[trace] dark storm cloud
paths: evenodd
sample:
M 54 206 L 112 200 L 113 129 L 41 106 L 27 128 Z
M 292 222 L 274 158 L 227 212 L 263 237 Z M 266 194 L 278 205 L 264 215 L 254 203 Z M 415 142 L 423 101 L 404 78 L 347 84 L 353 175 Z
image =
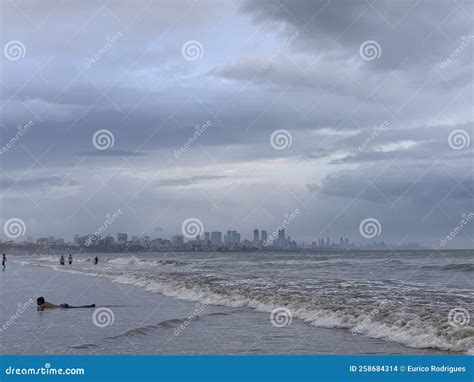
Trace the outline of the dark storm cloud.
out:
M 473 28 L 472 24 L 473 6 L 472 2 L 420 1 L 367 1 L 363 0 L 345 1 L 288 1 L 280 4 L 271 0 L 247 1 L 242 5 L 242 11 L 253 16 L 256 22 L 267 21 L 269 17 L 274 21 L 302 31 L 301 49 L 305 51 L 316 49 L 318 55 L 321 51 L 332 50 L 347 57 L 357 52 L 361 43 L 367 40 L 375 40 L 381 45 L 383 53 L 379 60 L 373 61 L 373 65 L 384 70 L 396 68 L 403 63 L 403 68 L 429 64 L 444 57 L 452 50 L 454 41 L 462 36 L 469 35 Z
M 410 172 L 399 169 L 394 165 L 390 166 L 374 166 L 369 173 L 365 170 L 349 171 L 343 171 L 325 178 L 321 187 L 321 192 L 328 195 L 342 197 L 358 197 L 371 202 L 391 205 L 395 203 L 399 203 L 412 206 L 414 208 L 426 210 L 441 202 L 449 206 L 453 202 L 464 206 L 464 212 L 469 210 L 474 193 L 474 179 L 469 176 L 470 171 L 468 166 L 454 174 L 436 164 L 430 167 L 413 168 Z

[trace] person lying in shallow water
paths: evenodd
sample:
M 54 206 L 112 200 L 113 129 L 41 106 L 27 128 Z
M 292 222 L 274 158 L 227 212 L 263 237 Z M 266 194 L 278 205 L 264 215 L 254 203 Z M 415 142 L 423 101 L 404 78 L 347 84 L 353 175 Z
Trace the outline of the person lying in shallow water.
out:
M 37 310 L 40 311 L 46 309 L 65 308 L 63 309 L 78 308 L 93 308 L 97 306 L 95 304 L 79 306 L 72 306 L 68 304 L 64 303 L 58 305 L 50 303 L 46 301 L 45 301 L 44 297 L 38 297 L 37 300 Z

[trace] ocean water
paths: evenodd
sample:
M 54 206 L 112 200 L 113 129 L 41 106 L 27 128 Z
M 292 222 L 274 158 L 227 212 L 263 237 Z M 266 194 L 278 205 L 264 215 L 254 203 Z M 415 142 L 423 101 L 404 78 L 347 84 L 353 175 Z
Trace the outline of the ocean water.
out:
M 47 312 L 56 326 L 54 333 L 64 333 L 61 324 L 53 318 L 66 314 L 73 319 L 79 333 L 73 345 L 54 335 L 45 347 L 30 347 L 28 353 L 214 353 L 218 354 L 241 353 L 324 353 L 326 348 L 328 353 L 411 353 L 415 352 L 470 353 L 474 352 L 474 276 L 474 251 L 451 251 L 439 252 L 418 251 L 394 253 L 193 253 L 99 254 L 99 265 L 92 264 L 93 254 L 75 254 L 73 266 L 59 267 L 59 255 L 11 255 L 9 259 L 16 263 L 16 269 L 7 268 L 2 280 L 2 300 L 6 301 L 14 288 L 9 283 L 19 283 L 17 277 L 24 278 L 23 289 L 38 289 L 30 294 L 44 293 L 56 298 L 56 303 L 64 302 L 82 304 L 94 302 L 107 305 L 115 312 L 116 322 L 106 332 L 90 326 L 90 315 L 85 316 L 83 323 L 77 323 L 78 312 Z M 28 312 L 27 328 L 37 328 L 37 313 Z M 20 347 L 6 341 L 3 352 L 18 352 Z M 23 296 L 10 299 L 9 316 L 15 304 L 26 299 L 24 291 Z M 18 324 L 10 332 L 11 337 L 17 336 Z M 167 330 L 167 343 L 163 341 L 163 330 Z M 268 320 L 273 310 L 273 324 Z

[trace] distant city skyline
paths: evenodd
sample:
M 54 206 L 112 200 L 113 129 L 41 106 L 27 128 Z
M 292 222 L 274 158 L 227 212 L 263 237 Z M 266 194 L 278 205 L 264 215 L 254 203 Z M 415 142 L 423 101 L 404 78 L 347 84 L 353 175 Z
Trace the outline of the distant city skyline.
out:
M 230 249 L 234 250 L 243 249 L 291 250 L 304 249 L 354 250 L 367 249 L 425 249 L 416 242 L 398 243 L 387 243 L 375 240 L 358 243 L 351 241 L 346 237 L 341 236 L 335 239 L 328 237 L 319 237 L 314 241 L 307 243 L 303 241 L 299 242 L 286 233 L 284 228 L 280 228 L 269 236 L 267 231 L 255 228 L 248 237 L 242 236 L 240 232 L 234 230 L 220 231 L 205 231 L 192 237 L 184 232 L 165 237 L 145 235 L 131 235 L 125 232 L 112 233 L 108 232 L 103 235 L 91 234 L 74 234 L 72 240 L 52 235 L 36 238 L 30 235 L 25 238 L 13 240 L 7 240 L 0 242 L 4 244 L 13 243 L 37 244 L 43 246 L 52 246 L 76 244 L 83 247 L 97 248 L 107 246 L 111 247 L 116 246 L 130 248 L 143 245 L 143 249 L 156 250 L 163 249 L 186 250 L 193 249 L 197 246 L 202 250 Z

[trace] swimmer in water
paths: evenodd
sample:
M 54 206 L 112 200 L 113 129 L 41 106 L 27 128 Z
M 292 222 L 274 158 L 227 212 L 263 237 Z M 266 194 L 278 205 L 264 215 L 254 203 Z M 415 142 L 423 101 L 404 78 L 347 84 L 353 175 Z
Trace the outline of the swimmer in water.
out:
M 45 297 L 38 297 L 37 300 L 37 309 L 38 311 L 42 311 L 46 309 L 52 309 L 61 308 L 65 309 L 78 308 L 93 308 L 97 306 L 95 304 L 79 306 L 72 306 L 68 304 L 64 303 L 58 305 L 47 302 L 44 298 Z

